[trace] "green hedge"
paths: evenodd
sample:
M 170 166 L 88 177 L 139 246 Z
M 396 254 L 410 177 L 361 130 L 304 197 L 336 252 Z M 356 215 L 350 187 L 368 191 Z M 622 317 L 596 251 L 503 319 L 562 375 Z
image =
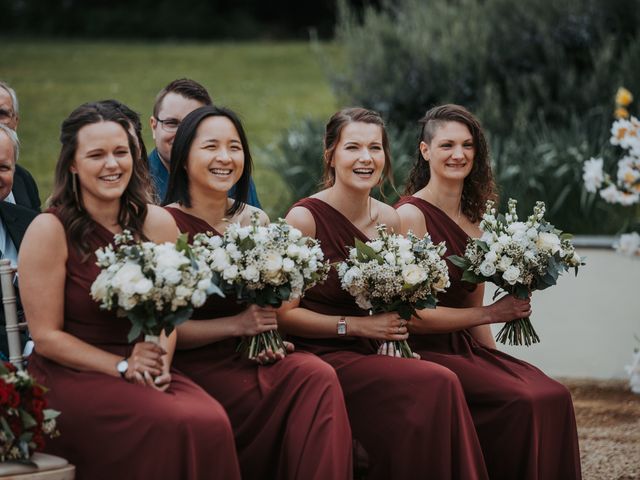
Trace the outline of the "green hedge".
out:
M 563 229 L 577 233 L 615 233 L 620 227 L 625 211 L 607 205 L 583 190 L 581 178 L 582 161 L 607 149 L 615 90 L 622 84 L 640 95 L 640 3 L 636 0 L 543 0 L 515 2 L 511 0 L 387 0 L 380 8 L 368 7 L 360 15 L 342 1 L 336 32 L 338 42 L 345 50 L 339 61 L 325 61 L 327 72 L 337 96 L 343 105 L 360 105 L 380 111 L 395 133 L 396 176 L 401 189 L 408 158 L 413 156 L 416 148 L 417 121 L 429 107 L 444 103 L 460 103 L 479 116 L 488 134 L 493 154 L 494 168 L 503 202 L 511 195 L 519 200 L 521 208 L 528 209 L 539 199 L 547 202 L 550 219 Z M 316 168 L 313 158 L 301 159 L 304 150 L 297 152 L 285 151 L 282 162 L 297 162 L 303 167 Z M 284 136 L 298 138 L 307 132 L 294 125 Z M 316 131 L 309 142 L 320 142 Z

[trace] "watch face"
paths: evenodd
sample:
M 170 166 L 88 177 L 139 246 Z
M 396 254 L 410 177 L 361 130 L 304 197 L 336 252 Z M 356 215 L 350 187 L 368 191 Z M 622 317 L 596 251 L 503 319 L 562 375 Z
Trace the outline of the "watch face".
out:
M 337 331 L 338 335 L 345 335 L 346 333 L 346 324 L 344 323 L 339 323 L 337 326 Z
M 121 360 L 117 365 L 117 369 L 119 373 L 123 374 L 127 371 L 128 367 L 128 363 L 127 360 Z

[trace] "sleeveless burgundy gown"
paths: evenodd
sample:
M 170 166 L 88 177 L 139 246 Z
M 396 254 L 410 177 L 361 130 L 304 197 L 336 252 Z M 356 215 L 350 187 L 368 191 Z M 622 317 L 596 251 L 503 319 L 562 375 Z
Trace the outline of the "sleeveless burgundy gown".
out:
M 240 474 L 230 422 L 222 406 L 193 382 L 173 369 L 170 387 L 164 392 L 127 382 L 121 378 L 96 372 L 80 371 L 61 365 L 38 354 L 37 348 L 29 358 L 28 371 L 49 390 L 47 397 L 51 408 L 61 411 L 58 421 L 60 436 L 46 443 L 45 451 L 65 458 L 76 465 L 76 480 L 151 479 L 240 479 Z M 90 344 L 121 357 L 129 357 L 134 346 L 126 341 L 130 325 L 129 320 L 102 309 L 90 296 L 91 285 L 100 271 L 93 253 L 85 260 L 80 252 L 69 246 L 64 296 L 64 331 Z M 92 230 L 86 235 L 92 250 L 113 242 L 113 234 L 95 222 Z
M 543 372 L 531 365 L 497 350 L 483 346 L 476 341 L 469 332 L 463 330 L 445 334 L 411 335 L 409 341 L 412 349 L 421 355 L 422 359 L 441 364 L 457 374 L 462 384 L 482 447 L 491 480 L 565 480 L 582 478 L 575 418 L 570 392 L 564 386 L 548 377 Z M 402 198 L 395 207 L 410 203 L 424 214 L 428 232 L 435 243 L 446 241 L 447 249 L 446 255 L 463 255 L 469 236 L 441 210 L 425 200 L 413 196 Z M 468 297 L 477 286 L 461 281 L 461 271 L 447 260 L 451 282 L 449 289 L 438 296 L 439 306 L 462 308 L 469 305 Z
M 234 431 L 243 479 L 346 479 L 352 477 L 352 437 L 341 388 L 333 369 L 313 355 L 303 352 L 294 352 L 274 364 L 262 366 L 246 358 L 245 354 L 237 352 L 238 338 L 231 338 L 198 348 L 176 351 L 174 362 L 177 368 L 192 379 L 223 405 L 229 416 Z M 247 308 L 232 299 L 212 295 L 206 304 L 194 312 L 193 320 L 211 319 L 235 315 Z M 173 215 L 180 230 L 189 234 L 190 238 L 197 233 L 210 232 L 221 235 L 204 220 L 175 208 L 165 207 Z
M 365 449 L 369 458 L 369 478 L 402 480 L 411 479 L 454 479 L 467 480 L 487 478 L 480 447 L 459 381 L 451 371 L 433 363 L 378 355 L 376 341 L 358 337 L 316 339 L 297 337 L 291 337 L 297 347 L 315 353 L 335 368 L 341 383 L 354 437 Z M 307 197 L 293 206 L 303 207 L 310 211 L 316 223 L 316 237 L 320 242 L 326 259 L 332 262 L 344 260 L 348 254 L 348 247 L 354 245 L 354 237 L 364 241 L 370 240 L 338 211 L 324 201 Z M 363 316 L 369 313 L 359 308 L 350 294 L 342 289 L 336 271 L 332 268 L 327 281 L 310 289 L 301 300 L 300 307 L 323 314 L 339 316 Z

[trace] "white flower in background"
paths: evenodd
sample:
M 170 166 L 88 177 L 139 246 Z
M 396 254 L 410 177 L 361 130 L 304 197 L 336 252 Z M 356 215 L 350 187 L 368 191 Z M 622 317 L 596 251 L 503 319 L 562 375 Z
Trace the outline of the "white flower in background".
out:
M 502 276 L 510 285 L 514 285 L 517 281 L 520 276 L 520 271 L 518 267 L 514 266 L 509 266 L 504 272 Z
M 176 250 L 174 243 L 165 243 L 156 246 L 155 251 L 155 261 L 156 265 L 159 270 L 168 269 L 172 269 L 179 270 L 181 267 L 190 263 L 189 259 L 184 255 Z
M 583 170 L 583 180 L 587 191 L 594 193 L 601 187 L 605 178 L 603 170 L 603 158 L 593 158 L 593 157 L 584 163 Z
M 498 257 L 495 251 L 490 251 L 486 253 L 485 258 L 485 263 L 490 263 L 495 264 L 495 263 L 498 259 Z
M 536 245 L 540 251 L 550 252 L 554 254 L 560 251 L 561 246 L 561 242 L 559 237 L 553 233 L 547 232 L 540 232 Z
M 405 282 L 410 285 L 416 285 L 424 281 L 428 278 L 427 273 L 424 269 L 419 266 L 415 264 L 411 264 L 403 267 L 402 270 L 402 276 Z
M 627 234 L 622 234 L 618 241 L 614 246 L 618 252 L 624 255 L 631 256 L 640 256 L 640 235 L 636 232 L 631 233 Z
M 603 199 L 609 203 L 619 203 L 621 196 L 619 190 L 612 184 L 607 187 L 601 190 L 600 191 L 600 195 Z

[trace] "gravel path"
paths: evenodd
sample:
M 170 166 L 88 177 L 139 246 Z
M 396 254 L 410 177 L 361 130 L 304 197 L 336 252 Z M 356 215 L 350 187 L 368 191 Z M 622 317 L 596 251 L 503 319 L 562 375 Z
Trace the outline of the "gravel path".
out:
M 582 464 L 583 480 L 640 480 L 640 396 L 630 392 L 626 381 L 606 381 L 559 379 L 568 387 L 572 393 L 578 427 Z

